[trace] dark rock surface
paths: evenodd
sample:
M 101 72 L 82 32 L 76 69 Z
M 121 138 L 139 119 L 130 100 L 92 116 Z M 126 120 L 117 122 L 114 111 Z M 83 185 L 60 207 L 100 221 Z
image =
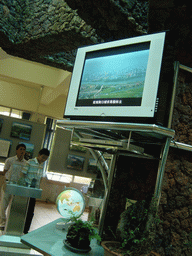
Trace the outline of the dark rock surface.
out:
M 191 8 L 190 1 L 181 2 L 172 0 L 167 1 L 153 0 L 148 1 L 140 0 L 100 0 L 96 1 L 74 0 L 43 0 L 24 0 L 17 0 L 13 1 L 5 0 L 0 1 L 0 46 L 9 54 L 63 69 L 72 72 L 76 51 L 78 47 L 140 35 L 147 33 L 156 32 L 164 30 L 171 30 L 177 47 L 177 57 L 180 62 L 191 67 L 192 42 L 191 23 Z

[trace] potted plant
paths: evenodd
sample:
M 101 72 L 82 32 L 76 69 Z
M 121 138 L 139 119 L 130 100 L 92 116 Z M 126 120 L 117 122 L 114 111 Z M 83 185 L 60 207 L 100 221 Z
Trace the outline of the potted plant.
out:
M 153 241 L 155 236 L 155 231 L 156 225 L 159 220 L 156 214 L 157 213 L 155 205 L 155 200 L 153 199 L 150 203 L 144 200 L 138 201 L 133 205 L 131 201 L 131 206 L 126 209 L 121 215 L 115 234 L 109 227 L 109 229 L 113 235 L 115 241 L 104 241 L 100 244 L 103 246 L 105 252 L 104 256 L 114 256 L 116 255 L 121 256 L 125 256 L 155 255 L 159 255 L 151 251 L 153 245 Z
M 70 220 L 72 223 L 69 227 L 67 233 L 66 239 L 64 242 L 64 243 L 68 249 L 69 249 L 76 252 L 87 252 L 91 250 L 90 244 L 91 240 L 95 238 L 96 239 L 100 241 L 101 239 L 96 229 L 93 227 L 92 222 L 93 221 L 84 221 L 80 219 L 77 217 L 73 216 Z

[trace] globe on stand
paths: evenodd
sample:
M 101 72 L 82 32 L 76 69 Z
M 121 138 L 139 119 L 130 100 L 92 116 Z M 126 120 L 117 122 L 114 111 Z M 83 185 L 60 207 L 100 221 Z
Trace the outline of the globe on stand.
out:
M 58 196 L 56 200 L 56 204 L 58 212 L 62 215 L 63 219 L 63 222 L 60 222 L 56 224 L 56 227 L 59 229 L 63 229 L 68 228 L 68 227 L 70 223 L 71 225 L 70 220 L 72 217 L 80 217 L 83 213 L 85 209 L 85 202 L 83 194 L 78 190 L 74 188 L 68 187 L 70 188 L 65 188 Z

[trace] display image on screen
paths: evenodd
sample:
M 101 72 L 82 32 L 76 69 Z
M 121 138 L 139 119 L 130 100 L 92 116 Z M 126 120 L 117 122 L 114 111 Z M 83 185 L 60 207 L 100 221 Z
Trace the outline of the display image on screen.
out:
M 89 53 L 85 61 L 77 102 L 76 106 L 105 105 L 107 106 L 112 105 L 118 105 L 127 106 L 129 105 L 140 106 L 141 104 L 142 97 L 147 67 L 149 54 L 149 43 L 147 44 L 139 45 L 139 44 L 132 47 L 119 49 L 117 53 L 113 54 L 106 52 L 101 53 L 98 55 L 89 57 Z

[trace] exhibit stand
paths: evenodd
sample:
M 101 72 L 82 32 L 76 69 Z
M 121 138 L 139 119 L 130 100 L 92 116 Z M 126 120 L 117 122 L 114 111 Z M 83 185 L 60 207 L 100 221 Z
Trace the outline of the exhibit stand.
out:
M 105 194 L 103 201 L 99 224 L 99 231 L 101 236 L 102 234 L 105 223 L 106 215 L 110 194 L 112 187 L 112 181 L 116 178 L 117 172 L 115 169 L 118 156 L 121 155 L 130 156 L 138 159 L 137 162 L 141 159 L 147 159 L 156 161 L 157 164 L 155 188 L 153 193 L 156 198 L 157 206 L 158 206 L 160 200 L 162 183 L 164 172 L 166 162 L 170 144 L 173 139 L 175 132 L 174 130 L 153 124 L 121 123 L 77 121 L 67 121 L 67 120 L 59 123 L 58 125 L 70 130 L 74 135 L 80 139 L 77 141 L 71 141 L 72 144 L 81 145 L 85 147 L 90 151 L 97 162 L 101 172 L 105 188 Z M 110 164 L 105 158 L 106 153 L 107 154 L 107 159 L 110 154 Z M 128 173 L 129 164 L 128 164 L 127 171 Z
M 32 198 L 41 198 L 42 190 L 40 189 L 28 187 L 21 186 L 16 184 L 7 184 L 6 188 L 6 192 L 7 192 L 12 195 L 10 206 L 8 210 L 7 217 L 7 219 L 4 232 L 2 236 L 0 236 L 0 246 L 12 247 L 23 248 L 30 248 L 20 242 L 20 238 L 23 234 L 28 207 L 29 199 Z

